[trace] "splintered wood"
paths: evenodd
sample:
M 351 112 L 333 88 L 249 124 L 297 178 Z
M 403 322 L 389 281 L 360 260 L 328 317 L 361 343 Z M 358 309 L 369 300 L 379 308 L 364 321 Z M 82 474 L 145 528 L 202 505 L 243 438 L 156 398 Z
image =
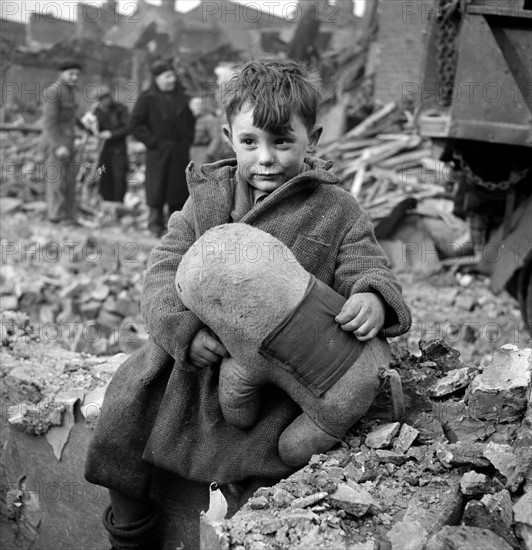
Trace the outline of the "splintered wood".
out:
M 401 122 L 403 115 L 398 109 L 395 103 L 391 102 L 372 114 L 363 121 L 336 140 L 327 144 L 318 151 L 318 156 L 335 162 L 342 186 L 356 198 L 374 221 L 386 217 L 397 204 L 407 198 L 424 199 L 446 196 L 446 185 L 451 181 L 450 166 L 432 157 L 431 145 L 411 130 L 402 131 Z

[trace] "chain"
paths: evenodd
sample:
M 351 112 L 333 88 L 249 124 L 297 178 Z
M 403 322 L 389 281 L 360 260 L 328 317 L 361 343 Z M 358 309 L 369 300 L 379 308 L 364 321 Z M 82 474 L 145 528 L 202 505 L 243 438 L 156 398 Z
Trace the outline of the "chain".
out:
M 530 169 L 529 167 L 519 170 L 511 170 L 508 178 L 500 182 L 495 182 L 485 181 L 475 174 L 468 163 L 466 162 L 461 154 L 456 151 L 455 150 L 454 155 L 460 162 L 461 168 L 465 175 L 469 183 L 486 189 L 490 191 L 506 191 L 517 184 L 526 177 Z
M 457 54 L 455 43 L 458 32 L 463 10 L 462 0 L 439 0 L 439 7 L 437 19 L 438 31 L 436 39 L 437 57 L 437 62 L 441 87 L 442 91 L 441 96 L 441 101 L 444 106 L 450 105 L 452 97 L 454 83 L 456 74 Z

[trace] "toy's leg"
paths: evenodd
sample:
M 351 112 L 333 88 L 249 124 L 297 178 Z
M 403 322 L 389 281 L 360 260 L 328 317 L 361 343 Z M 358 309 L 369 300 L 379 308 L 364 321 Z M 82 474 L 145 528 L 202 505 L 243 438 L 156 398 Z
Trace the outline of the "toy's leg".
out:
M 279 446 L 280 455 L 284 462 L 295 467 L 304 466 L 312 455 L 325 452 L 335 445 L 345 434 L 368 410 L 379 392 L 381 384 L 378 374 L 380 368 L 389 365 L 390 355 L 388 343 L 382 338 L 375 338 L 365 345 L 364 350 L 353 366 L 333 387 L 314 403 L 313 407 L 304 408 L 310 417 L 303 415 L 297 418 L 281 435 Z
M 233 358 L 230 357 L 223 360 L 220 367 L 219 390 L 219 398 L 223 416 L 229 424 L 243 429 L 251 427 L 257 422 L 259 414 L 259 385 L 256 380 L 251 380 L 249 369 L 244 368 Z
M 282 460 L 290 466 L 297 467 L 301 467 L 308 463 L 312 455 L 317 454 L 324 453 L 333 447 L 340 439 L 327 433 L 314 423 L 307 414 L 302 414 L 285 429 L 281 435 L 279 442 L 279 453 Z

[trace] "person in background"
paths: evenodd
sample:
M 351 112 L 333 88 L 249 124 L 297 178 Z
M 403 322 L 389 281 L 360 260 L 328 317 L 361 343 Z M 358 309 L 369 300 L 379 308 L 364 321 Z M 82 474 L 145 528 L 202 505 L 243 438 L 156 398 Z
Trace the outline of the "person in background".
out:
M 130 127 L 132 135 L 147 147 L 145 188 L 147 203 L 150 210 L 148 224 L 149 232 L 161 237 L 165 230 L 164 205 L 168 206 L 168 216 L 182 209 L 189 195 L 185 175 L 185 169 L 189 162 L 189 150 L 194 138 L 194 117 L 188 106 L 188 99 L 170 61 L 156 60 L 151 67 L 152 83 L 149 89 L 141 93 L 133 110 Z
M 204 99 L 200 96 L 193 96 L 189 103 L 189 106 L 195 118 L 195 128 L 194 141 L 190 151 L 190 156 L 197 169 L 203 164 L 213 162 L 220 159 L 218 155 L 222 140 L 222 126 L 219 122 L 217 117 L 210 111 Z
M 102 198 L 107 201 L 122 202 L 127 190 L 127 180 L 128 162 L 126 138 L 129 132 L 129 114 L 126 107 L 113 99 L 111 90 L 107 85 L 99 88 L 98 99 L 98 104 L 94 112 L 98 122 L 99 138 L 105 141 L 98 161 L 98 168 L 100 172 L 99 187 L 99 192 Z
M 41 142 L 45 160 L 44 176 L 46 188 L 47 212 L 48 219 L 53 223 L 65 223 L 76 226 L 80 224 L 76 217 L 77 210 L 75 193 L 76 189 L 76 172 L 75 129 L 76 125 L 82 126 L 76 118 L 79 101 L 77 88 L 82 67 L 80 63 L 75 60 L 65 60 L 58 66 L 59 72 L 58 80 L 45 89 L 43 93 L 43 106 Z

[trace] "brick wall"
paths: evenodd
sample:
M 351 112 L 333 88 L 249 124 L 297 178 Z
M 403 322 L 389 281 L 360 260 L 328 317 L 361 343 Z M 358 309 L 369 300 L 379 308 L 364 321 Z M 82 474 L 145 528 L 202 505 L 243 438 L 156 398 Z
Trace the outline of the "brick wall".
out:
M 436 0 L 379 0 L 379 26 L 378 39 L 379 63 L 376 79 L 376 99 L 383 102 L 395 101 L 404 107 L 408 106 L 403 100 L 403 87 L 409 83 L 419 83 L 426 39 L 425 28 L 436 7 Z

